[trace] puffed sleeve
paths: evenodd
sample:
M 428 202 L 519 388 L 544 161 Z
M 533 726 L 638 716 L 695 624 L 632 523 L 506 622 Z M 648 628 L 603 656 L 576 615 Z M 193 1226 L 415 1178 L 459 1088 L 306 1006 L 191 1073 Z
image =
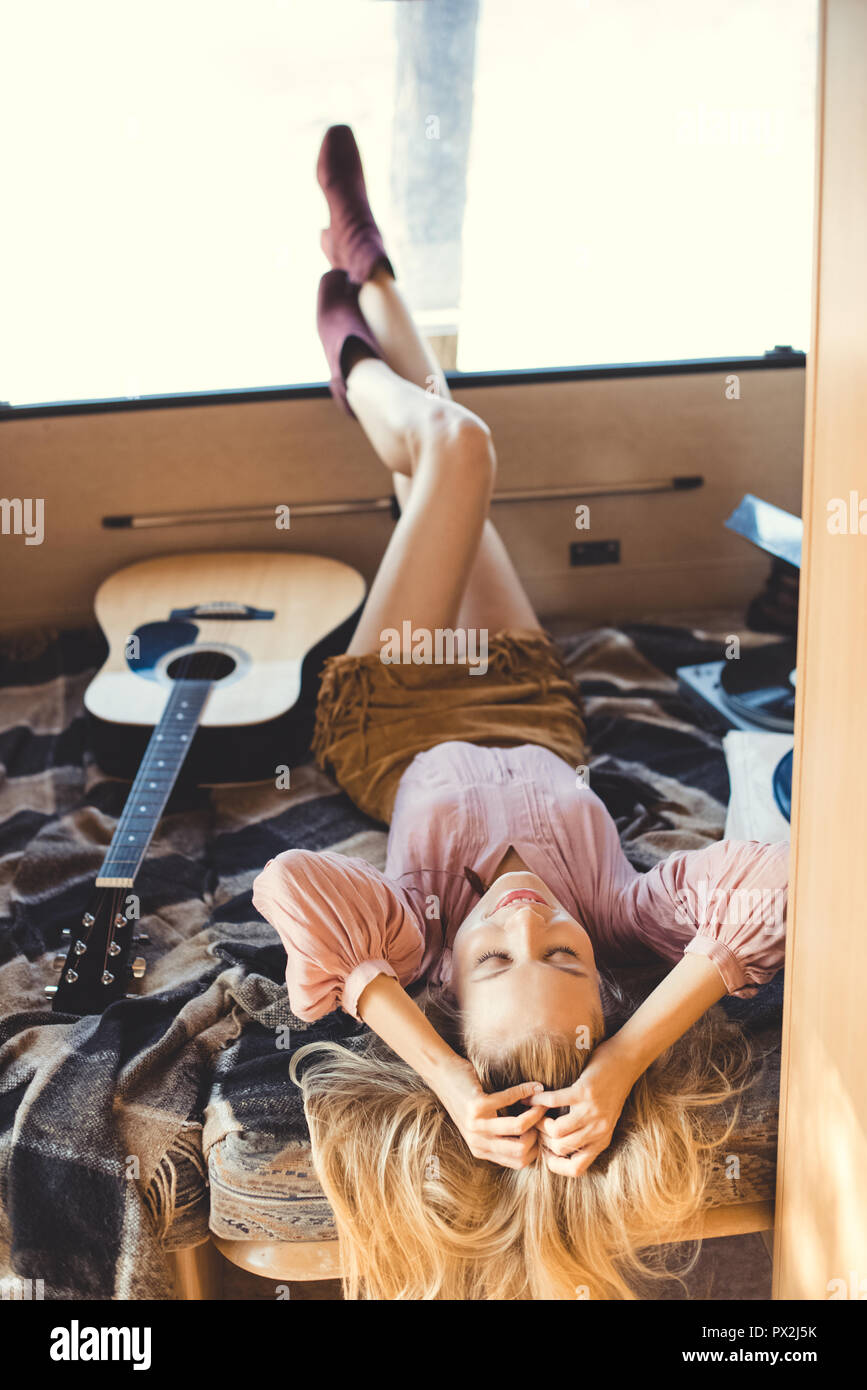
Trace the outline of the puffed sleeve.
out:
M 675 853 L 621 888 L 617 905 L 621 929 L 629 926 L 637 938 L 664 958 L 675 960 L 683 953 L 701 953 L 714 960 L 728 993 L 751 997 L 757 986 L 770 980 L 784 963 L 788 878 L 788 843 L 764 845 L 757 842 L 724 841 L 703 849 Z
M 418 977 L 424 950 L 424 931 L 405 893 L 364 860 L 328 851 L 316 852 L 293 849 L 279 855 L 267 864 L 253 883 L 253 905 L 276 929 L 287 951 L 286 978 L 291 1008 L 299 1018 L 310 1022 L 340 1007 L 358 1019 L 358 1001 L 365 986 L 381 972 L 406 985 Z

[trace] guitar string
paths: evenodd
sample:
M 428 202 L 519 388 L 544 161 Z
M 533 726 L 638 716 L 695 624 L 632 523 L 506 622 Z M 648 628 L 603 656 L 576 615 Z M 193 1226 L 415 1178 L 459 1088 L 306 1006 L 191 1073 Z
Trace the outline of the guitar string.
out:
M 133 882 L 155 832 L 187 757 L 204 708 L 217 681 L 221 657 L 225 657 L 225 653 L 215 649 L 217 644 L 212 644 L 211 651 L 207 650 L 208 644 L 204 642 L 205 652 L 197 651 L 194 643 L 181 659 L 181 665 L 176 675 L 168 677 L 172 681 L 163 710 L 153 732 L 157 730 L 168 712 L 176 694 L 188 676 L 196 657 L 212 655 L 213 661 L 209 671 L 205 664 L 205 674 L 200 678 L 210 687 L 203 694 L 195 716 L 192 736 L 187 732 L 184 737 L 188 739 L 189 745 L 178 762 L 176 771 L 146 844 L 130 863 L 135 865 L 134 872 L 128 875 Z M 136 773 L 127 800 L 116 825 L 112 843 L 116 841 L 121 833 L 129 828 L 130 819 L 134 812 L 130 809 L 136 782 L 141 778 L 147 766 L 153 733 Z M 114 885 L 112 889 L 111 914 L 103 959 L 103 969 L 101 978 L 110 973 L 108 967 L 111 946 L 114 942 L 115 921 L 119 914 L 121 889 Z M 225 622 L 223 645 L 230 645 L 227 637 L 236 635 L 234 631 L 239 625 L 239 619 L 219 620 Z M 83 938 L 85 946 L 89 945 L 96 926 L 96 913 L 94 919 Z M 106 859 L 112 860 L 111 844 Z M 68 966 L 64 965 L 63 974 L 66 975 Z M 83 940 L 78 933 L 75 939 Z M 118 866 L 124 861 L 116 860 Z
M 207 651 L 207 643 L 202 643 L 205 648 L 204 653 L 191 649 L 181 657 L 181 668 L 176 675 L 170 678 L 172 682 L 164 709 L 156 726 L 155 731 L 169 710 L 170 703 L 175 696 L 179 687 L 186 678 L 195 659 L 202 655 L 212 655 L 214 660 L 210 670 L 206 669 L 201 679 L 213 687 L 217 682 L 217 673 L 219 669 L 220 659 L 226 654 L 215 650 Z M 130 820 L 134 814 L 131 806 L 132 798 L 131 793 L 119 818 L 115 831 L 114 839 L 123 831 L 128 830 Z M 147 767 L 148 775 L 153 773 L 152 761 L 153 755 L 149 742 L 134 781 L 138 779 Z M 230 630 L 238 627 L 239 620 L 220 620 L 225 623 L 224 632 L 226 640 L 223 645 L 230 645 L 227 635 L 236 636 Z M 195 733 L 205 705 L 211 692 L 205 693 L 197 712 Z M 188 746 L 179 762 L 176 777 L 179 776 L 189 751 Z M 129 862 L 140 864 L 144 851 Z M 118 864 L 124 861 L 116 860 Z
M 111 948 L 115 940 L 116 920 L 119 914 L 122 889 L 112 886 L 110 919 L 106 936 L 100 981 L 107 983 L 103 978 L 111 973 L 108 968 Z M 198 653 L 191 649 L 181 659 L 181 666 L 176 675 L 170 678 L 172 682 L 164 707 L 154 731 L 158 728 L 171 708 L 173 701 L 192 668 L 193 662 Z M 112 838 L 113 843 L 127 829 L 134 812 L 131 808 L 134 797 L 135 783 L 141 779 L 147 766 L 151 743 L 150 739 Z M 160 817 L 189 751 L 188 747 L 179 762 L 172 783 L 160 809 Z M 131 863 L 135 865 L 134 873 L 127 875 L 133 881 L 146 851 L 145 845 Z M 214 653 L 215 660 L 211 669 L 209 684 L 213 683 L 219 664 L 217 660 L 219 653 Z M 90 926 L 84 939 L 85 945 L 89 945 L 96 926 L 96 913 L 94 923 Z M 207 698 L 207 693 L 196 714 L 196 725 Z M 156 818 L 148 843 L 152 837 L 158 823 Z M 108 860 L 112 857 L 111 846 L 109 848 Z M 116 860 L 118 867 L 124 861 Z
M 117 840 L 120 834 L 129 830 L 132 820 L 136 813 L 132 794 L 136 783 L 148 777 L 155 777 L 160 781 L 164 775 L 157 771 L 159 764 L 155 759 L 158 752 L 163 751 L 167 753 L 166 761 L 177 762 L 177 777 L 190 749 L 184 749 L 182 757 L 178 758 L 178 750 L 159 750 L 151 746 L 151 740 L 166 716 L 172 712 L 171 705 L 177 698 L 182 683 L 189 668 L 189 663 L 172 680 L 167 699 L 159 720 L 155 726 L 141 762 L 138 768 L 129 794 L 116 826 L 113 840 Z M 124 861 L 120 856 L 123 846 L 118 842 L 113 853 L 110 848 L 108 857 L 116 867 L 126 863 L 136 863 L 139 855 Z M 140 794 L 145 795 L 145 789 L 140 789 Z

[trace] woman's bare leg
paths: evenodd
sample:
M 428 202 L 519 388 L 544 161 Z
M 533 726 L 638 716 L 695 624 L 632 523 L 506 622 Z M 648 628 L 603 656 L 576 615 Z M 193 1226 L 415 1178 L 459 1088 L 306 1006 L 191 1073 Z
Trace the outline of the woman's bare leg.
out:
M 477 554 L 492 491 L 496 462 L 489 431 L 482 421 L 454 401 L 438 399 L 396 373 L 383 361 L 363 354 L 344 364 L 348 402 L 383 461 L 410 484 L 409 496 L 382 559 L 348 650 L 353 655 L 381 651 L 384 629 L 401 631 L 404 620 L 431 631 L 455 627 L 467 582 Z
M 487 629 L 491 635 L 503 629 L 530 631 L 541 631 L 541 625 L 516 571 L 503 541 L 489 518 L 485 523 L 476 558 L 467 583 L 457 622 L 458 627 L 464 629 Z
M 359 306 L 389 365 L 394 371 L 416 385 L 444 399 L 450 399 L 450 393 L 442 370 L 429 346 L 421 337 L 395 281 L 385 268 L 380 268 L 359 289 Z
M 476 555 L 470 570 L 455 621 L 459 628 L 486 628 L 493 632 L 503 628 L 539 630 L 540 624 L 501 538 L 490 519 L 485 519 Z M 387 270 L 381 268 L 360 288 L 359 305 L 383 352 L 386 361 L 393 371 L 444 402 L 452 400 L 445 377 L 429 347 L 420 336 L 395 282 Z M 400 507 L 406 509 L 414 485 L 406 469 L 394 469 L 374 436 L 369 434 L 375 448 L 394 471 L 393 485 Z

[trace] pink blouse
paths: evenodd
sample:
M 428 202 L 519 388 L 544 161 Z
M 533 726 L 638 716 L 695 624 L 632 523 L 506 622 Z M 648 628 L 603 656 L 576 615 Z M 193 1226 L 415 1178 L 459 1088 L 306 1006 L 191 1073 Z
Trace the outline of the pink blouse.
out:
M 599 797 L 555 754 L 534 744 L 506 749 L 449 741 L 416 756 L 399 783 L 388 842 L 384 874 L 360 858 L 327 851 L 286 850 L 268 863 L 253 883 L 253 903 L 280 935 L 288 955 L 286 976 L 291 1008 L 298 1017 L 311 1022 L 339 1006 L 357 1018 L 358 997 L 379 972 L 395 977 L 405 987 L 423 979 L 449 983 L 453 937 L 479 898 L 464 870 L 468 868 L 487 884 L 510 845 L 591 936 L 598 965 L 637 964 L 659 958 L 675 963 L 684 952 L 702 953 L 714 960 L 728 993 L 749 996 L 783 965 L 789 845 L 725 841 L 700 849 L 675 852 L 645 873 L 636 872 L 623 853 L 615 824 Z

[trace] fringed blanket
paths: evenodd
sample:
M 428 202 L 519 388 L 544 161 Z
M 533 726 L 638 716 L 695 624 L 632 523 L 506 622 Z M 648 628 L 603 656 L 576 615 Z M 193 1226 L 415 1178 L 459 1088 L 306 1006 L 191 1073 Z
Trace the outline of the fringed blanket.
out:
M 343 1014 L 306 1026 L 290 1014 L 283 981 L 284 957 L 276 936 L 251 907 L 251 882 L 266 860 L 288 846 L 345 851 L 384 865 L 386 831 L 360 813 L 312 763 L 292 771 L 291 789 L 266 786 L 176 792 L 137 882 L 149 968 L 141 997 L 117 1002 L 102 1017 L 74 1018 L 50 1012 L 43 993 L 64 926 L 77 923 L 125 800 L 127 785 L 104 778 L 89 755 L 82 692 L 104 655 L 101 636 L 91 630 L 17 643 L 0 665 L 0 1280 L 40 1281 L 46 1298 L 168 1298 L 174 1293 L 168 1251 L 198 1243 L 207 1236 L 209 1203 L 201 1130 L 207 1113 L 210 1146 L 222 1135 L 243 1132 L 254 1149 L 259 1136 L 306 1134 L 297 1092 L 288 1081 L 286 1042 L 356 1034 L 360 1026 Z M 647 626 L 598 629 L 561 639 L 566 659 L 582 688 L 591 750 L 591 783 L 617 821 L 627 855 L 640 870 L 676 849 L 700 847 L 722 836 L 728 785 L 718 730 L 706 726 L 676 691 L 675 666 L 722 657 L 726 635 Z M 733 1004 L 749 1025 L 774 1019 L 779 1010 L 780 977 L 750 1002 Z

